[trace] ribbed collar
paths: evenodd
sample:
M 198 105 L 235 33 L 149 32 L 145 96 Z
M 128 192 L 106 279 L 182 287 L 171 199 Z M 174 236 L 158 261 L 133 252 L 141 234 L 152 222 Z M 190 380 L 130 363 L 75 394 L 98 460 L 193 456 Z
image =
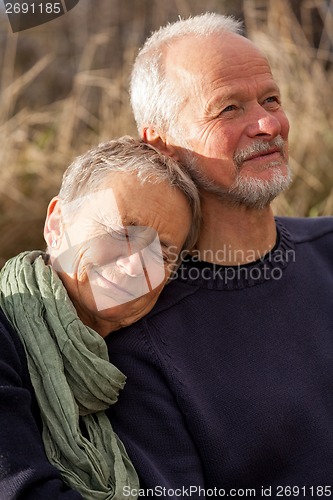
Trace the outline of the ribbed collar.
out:
M 224 290 L 238 290 L 258 285 L 270 280 L 276 280 L 281 279 L 284 270 L 290 262 L 295 261 L 295 246 L 290 234 L 280 220 L 276 218 L 277 234 L 277 243 L 273 249 L 260 259 L 249 264 L 237 266 L 224 266 L 198 260 L 195 256 L 186 258 L 178 270 L 177 276 L 179 280 L 193 286 L 198 286 L 202 288 Z

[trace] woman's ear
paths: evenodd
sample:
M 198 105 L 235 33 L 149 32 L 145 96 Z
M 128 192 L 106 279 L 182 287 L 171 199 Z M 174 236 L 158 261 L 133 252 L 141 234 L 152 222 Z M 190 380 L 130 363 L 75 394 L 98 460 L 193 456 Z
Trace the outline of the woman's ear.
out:
M 179 161 L 180 159 L 177 151 L 177 147 L 169 143 L 168 139 L 166 137 L 162 137 L 159 132 L 155 129 L 150 126 L 144 129 L 142 133 L 143 140 L 157 149 L 162 153 L 167 156 L 171 156 L 174 160 Z
M 61 210 L 61 203 L 59 197 L 55 196 L 51 201 L 48 206 L 46 218 L 44 228 L 44 238 L 48 247 L 54 249 L 59 248 L 61 241 L 63 233 L 62 217 Z

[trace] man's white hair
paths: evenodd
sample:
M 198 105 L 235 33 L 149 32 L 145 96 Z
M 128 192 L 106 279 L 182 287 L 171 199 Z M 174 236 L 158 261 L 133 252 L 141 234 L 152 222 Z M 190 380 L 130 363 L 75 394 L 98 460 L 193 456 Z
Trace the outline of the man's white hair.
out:
M 215 34 L 232 33 L 241 33 L 242 29 L 241 23 L 230 16 L 225 16 L 212 13 L 207 13 L 183 20 L 179 20 L 160 28 L 149 37 L 139 52 L 133 67 L 130 90 L 132 107 L 140 136 L 146 127 L 152 126 L 161 133 L 168 133 L 175 138 L 175 133 L 179 133 L 177 129 L 177 118 L 179 110 L 186 96 L 181 95 L 177 87 L 177 82 L 167 80 L 165 73 L 165 59 L 168 46 L 174 41 L 188 36 L 205 37 Z

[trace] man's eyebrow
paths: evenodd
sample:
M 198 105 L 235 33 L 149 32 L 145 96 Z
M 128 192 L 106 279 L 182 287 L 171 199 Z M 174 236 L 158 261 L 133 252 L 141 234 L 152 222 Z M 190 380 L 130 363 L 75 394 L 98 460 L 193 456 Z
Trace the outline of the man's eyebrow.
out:
M 231 93 L 221 95 L 217 95 L 211 98 L 207 103 L 205 107 L 205 113 L 206 115 L 210 115 L 215 112 L 220 111 L 224 104 L 231 100 L 236 98 L 236 93 L 234 92 L 229 92 Z
M 223 92 L 223 94 L 219 95 L 217 94 L 211 98 L 209 100 L 206 104 L 205 109 L 205 115 L 211 115 L 220 112 L 224 105 L 227 105 L 230 101 L 237 100 L 242 101 L 242 97 L 237 90 L 234 91 L 230 89 L 230 91 Z M 281 94 L 279 87 L 276 83 L 271 82 L 267 87 L 263 89 L 260 93 L 263 97 L 271 93 L 279 95 Z

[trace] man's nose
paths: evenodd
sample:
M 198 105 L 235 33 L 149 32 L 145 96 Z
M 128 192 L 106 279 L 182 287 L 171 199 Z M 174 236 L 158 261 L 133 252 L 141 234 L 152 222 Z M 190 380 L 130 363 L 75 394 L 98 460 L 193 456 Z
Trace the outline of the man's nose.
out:
M 273 138 L 281 134 L 282 126 L 281 122 L 279 118 L 274 112 L 270 112 L 266 110 L 259 104 L 252 109 L 249 117 L 249 123 L 247 128 L 247 132 L 250 137 L 265 136 Z
M 144 274 L 142 262 L 139 251 L 135 253 L 128 256 L 122 256 L 118 257 L 116 264 L 120 270 L 130 276 L 134 277 L 139 276 Z

